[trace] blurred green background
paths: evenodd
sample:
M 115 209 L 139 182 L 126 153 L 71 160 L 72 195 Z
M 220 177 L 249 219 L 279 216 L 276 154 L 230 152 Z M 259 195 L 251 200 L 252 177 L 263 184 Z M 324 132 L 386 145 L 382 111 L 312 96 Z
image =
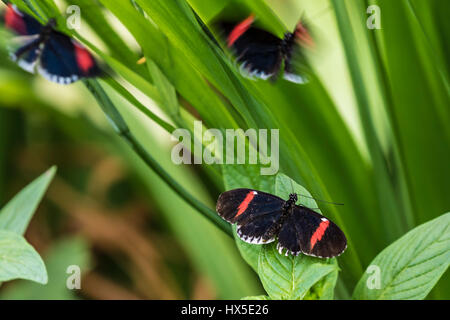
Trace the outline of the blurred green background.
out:
M 446 0 L 381 0 L 377 1 L 303 0 L 252 0 L 102 1 L 55 1 L 63 14 L 68 4 L 80 5 L 83 20 L 82 29 L 78 32 L 114 72 L 116 81 L 100 82 L 142 145 L 184 188 L 212 208 L 223 186 L 220 168 L 207 166 L 174 166 L 170 159 L 170 150 L 175 143 L 167 132 L 138 109 L 143 107 L 175 127 L 191 128 L 193 118 L 201 119 L 208 128 L 279 128 L 281 171 L 301 183 L 317 198 L 345 203 L 344 207 L 321 207 L 322 211 L 342 227 L 349 239 L 349 249 L 339 260 L 341 272 L 337 290 L 338 298 L 349 298 L 357 281 L 376 254 L 407 231 L 450 210 L 450 114 L 449 83 L 450 3 Z M 82 83 L 66 86 L 53 84 L 40 77 L 27 74 L 7 59 L 7 33 L 3 29 L 0 41 L 0 127 L 0 207 L 29 182 L 52 165 L 58 165 L 58 173 L 25 236 L 46 261 L 50 279 L 48 286 L 19 282 L 6 283 L 0 289 L 0 298 L 115 299 L 235 299 L 264 293 L 257 276 L 242 259 L 233 241 L 188 205 L 146 166 L 111 128 L 99 106 Z M 314 52 L 308 52 L 310 83 L 298 86 L 281 80 L 275 84 L 242 79 L 222 51 L 213 49 L 189 11 L 188 2 L 206 24 L 232 8 L 237 8 L 236 17 L 254 11 L 266 28 L 281 36 L 286 30 L 292 30 L 301 16 L 307 20 L 318 44 Z M 81 291 L 65 290 L 66 266 L 78 263 L 84 272 Z M 367 30 L 366 23 L 370 3 L 381 7 L 382 30 Z M 432 299 L 450 299 L 450 279 L 448 271 L 428 297 Z M 54 1 L 38 1 L 46 14 L 52 15 Z M 152 23 L 135 7 L 135 2 L 151 17 Z M 143 54 L 147 59 L 147 65 L 136 64 Z

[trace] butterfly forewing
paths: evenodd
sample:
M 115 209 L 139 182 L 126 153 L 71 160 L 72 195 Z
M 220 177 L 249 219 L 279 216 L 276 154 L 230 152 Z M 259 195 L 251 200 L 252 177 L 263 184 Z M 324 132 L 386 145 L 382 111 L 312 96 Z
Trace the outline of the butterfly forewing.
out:
M 324 258 L 339 256 L 346 249 L 347 243 L 345 236 L 341 230 L 331 221 L 323 216 L 303 206 L 295 206 L 291 214 L 284 223 L 280 231 L 278 241 L 279 241 L 278 248 L 281 253 L 285 249 L 294 255 L 298 255 L 300 252 L 307 255 Z
M 219 197 L 216 208 L 219 215 L 224 219 L 231 223 L 236 223 L 239 225 L 246 221 L 249 218 L 277 211 L 280 211 L 284 203 L 282 199 L 267 193 L 250 189 L 235 189 L 233 190 L 222 193 Z
M 281 39 L 262 29 L 251 26 L 247 26 L 247 28 L 242 29 L 242 24 L 220 23 L 219 26 L 227 34 L 227 44 L 235 55 L 237 61 L 240 65 L 243 74 L 248 77 L 255 77 L 264 79 L 268 79 L 278 73 L 282 62 L 282 55 L 280 49 Z
M 275 196 L 259 191 L 248 189 L 235 189 L 221 194 L 217 203 L 217 211 L 221 217 L 231 223 L 236 223 L 238 236 L 246 242 L 255 244 L 268 243 L 274 241 L 276 234 L 273 232 L 282 214 L 283 200 Z
M 5 12 L 3 19 L 6 27 L 20 35 L 26 36 L 38 34 L 42 31 L 42 25 L 31 16 L 23 12 L 19 11 L 17 7 L 13 4 L 9 4 Z

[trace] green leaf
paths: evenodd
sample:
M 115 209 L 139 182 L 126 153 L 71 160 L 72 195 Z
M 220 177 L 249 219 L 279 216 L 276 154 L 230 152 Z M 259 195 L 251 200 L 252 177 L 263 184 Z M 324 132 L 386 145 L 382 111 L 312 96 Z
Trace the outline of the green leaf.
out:
M 8 281 L 16 279 L 22 279 L 34 281 L 42 284 L 46 284 L 48 280 L 45 266 L 41 258 L 31 245 L 29 245 L 23 237 L 13 231 L 0 230 L 0 282 Z
M 353 299 L 424 299 L 447 269 L 450 263 L 450 212 L 415 228 L 386 248 L 370 264 L 379 268 L 380 282 L 380 289 L 374 288 L 370 283 L 376 274 L 366 272 L 357 285 L 353 295 Z
M 320 213 L 317 204 L 313 198 L 312 200 L 312 195 L 302 186 L 298 184 L 294 181 L 285 175 L 280 173 L 276 177 L 275 190 L 275 194 L 280 197 L 284 199 L 289 199 L 289 195 L 293 193 L 298 194 L 299 202 L 304 206 L 313 209 Z
M 53 167 L 25 188 L 8 203 L 0 212 L 0 230 L 7 230 L 12 231 L 18 234 L 24 234 L 25 231 L 30 221 L 32 216 L 36 210 L 56 172 L 56 167 Z
M 177 96 L 175 89 L 166 77 L 158 67 L 151 59 L 147 59 L 147 65 L 156 87 L 160 93 L 162 100 L 161 106 L 167 113 L 171 118 L 175 120 L 179 120 L 179 115 L 180 109 Z
M 339 268 L 336 269 L 329 274 L 323 278 L 313 286 L 307 294 L 304 299 L 307 300 L 333 300 L 335 295 L 335 288 L 338 280 Z M 337 259 L 332 259 L 330 262 L 331 264 L 335 264 L 337 268 Z
M 78 266 L 83 274 L 89 270 L 90 266 L 89 248 L 86 242 L 83 238 L 76 237 L 61 240 L 51 248 L 49 253 L 45 260 L 49 277 L 48 285 L 44 286 L 39 284 L 27 282 L 21 282 L 17 283 L 9 289 L 5 290 L 0 297 L 3 300 L 51 300 L 49 299 L 65 300 L 76 299 L 75 291 L 68 289 L 66 283 L 71 274 L 67 272 L 69 266 Z M 83 281 L 81 281 L 81 286 L 83 289 Z
M 317 258 L 301 255 L 296 257 L 280 255 L 276 247 L 276 242 L 263 246 L 259 256 L 258 267 L 258 273 L 265 289 L 271 298 L 275 300 L 298 300 L 304 298 L 312 287 L 323 278 L 338 269 L 336 264 L 329 264 L 324 260 Z

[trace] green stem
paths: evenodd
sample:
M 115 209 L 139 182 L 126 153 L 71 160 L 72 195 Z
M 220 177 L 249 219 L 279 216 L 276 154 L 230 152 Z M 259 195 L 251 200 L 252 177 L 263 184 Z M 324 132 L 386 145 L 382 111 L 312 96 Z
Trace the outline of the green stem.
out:
M 185 201 L 229 236 L 233 237 L 232 230 L 229 224 L 220 218 L 215 211 L 211 209 L 193 196 L 167 173 L 161 165 L 149 154 L 132 133 L 117 109 L 113 104 L 100 85 L 96 80 L 85 80 L 84 83 L 88 89 L 94 96 L 116 131 L 120 136 L 126 140 L 140 158 L 165 182 Z

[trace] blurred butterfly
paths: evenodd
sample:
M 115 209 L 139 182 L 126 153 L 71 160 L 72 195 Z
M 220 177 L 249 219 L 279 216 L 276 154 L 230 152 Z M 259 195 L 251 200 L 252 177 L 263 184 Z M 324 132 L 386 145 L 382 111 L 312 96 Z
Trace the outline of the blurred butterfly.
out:
M 306 77 L 299 72 L 298 68 L 293 67 L 294 59 L 302 59 L 302 50 L 306 47 L 314 47 L 314 42 L 306 26 L 300 21 L 293 32 L 286 32 L 282 39 L 265 30 L 253 26 L 256 17 L 252 14 L 240 23 L 218 22 L 219 29 L 223 30 L 226 34 L 226 41 L 227 45 L 234 53 L 243 75 L 252 78 L 259 78 L 264 80 L 271 79 L 276 79 L 281 70 L 282 64 L 284 60 L 284 78 L 289 81 L 296 83 L 303 83 L 307 82 Z
M 31 73 L 36 71 L 47 79 L 60 84 L 69 84 L 83 78 L 89 78 L 99 76 L 101 71 L 93 56 L 78 42 L 66 35 L 55 30 L 56 24 L 56 20 L 50 19 L 46 25 L 42 25 L 35 19 L 31 16 L 21 11 L 14 4 L 9 4 L 4 15 L 5 26 L 19 35 L 15 40 L 21 46 L 15 51 L 10 54 L 12 60 L 18 63 L 21 68 Z

